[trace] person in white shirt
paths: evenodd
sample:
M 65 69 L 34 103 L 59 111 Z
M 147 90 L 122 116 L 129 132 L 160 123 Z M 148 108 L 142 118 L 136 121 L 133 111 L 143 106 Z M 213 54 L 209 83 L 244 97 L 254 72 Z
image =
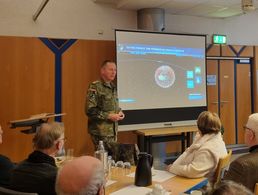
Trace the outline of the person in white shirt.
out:
M 197 125 L 199 130 L 192 145 L 188 148 L 185 151 L 174 163 L 168 166 L 168 171 L 174 174 L 185 177 L 192 178 L 208 177 L 209 181 L 213 183 L 213 177 L 220 158 L 226 156 L 227 152 L 225 144 L 222 138 L 221 132 L 221 121 L 216 113 L 212 113 L 208 111 L 203 111 L 199 116 L 197 120 Z

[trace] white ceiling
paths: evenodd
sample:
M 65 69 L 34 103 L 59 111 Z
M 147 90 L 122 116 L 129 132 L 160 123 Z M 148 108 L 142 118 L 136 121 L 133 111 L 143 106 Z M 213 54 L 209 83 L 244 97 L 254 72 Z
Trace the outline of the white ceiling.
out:
M 108 3 L 112 5 L 117 9 L 132 10 L 136 10 L 144 8 L 164 8 L 166 12 L 175 15 L 185 15 L 205 17 L 214 18 L 224 18 L 244 14 L 241 4 L 241 0 L 93 0 L 94 2 L 99 3 Z M 253 4 L 255 8 L 258 8 L 258 0 L 253 0 Z M 250 1 L 246 0 L 244 1 Z

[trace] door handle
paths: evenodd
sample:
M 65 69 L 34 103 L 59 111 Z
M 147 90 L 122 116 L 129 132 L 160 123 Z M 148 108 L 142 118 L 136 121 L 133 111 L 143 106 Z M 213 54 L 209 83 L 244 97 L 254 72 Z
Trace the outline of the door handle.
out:
M 210 102 L 213 104 L 218 104 L 218 102 Z
M 224 100 L 220 101 L 222 103 L 228 103 L 230 101 L 222 101 Z

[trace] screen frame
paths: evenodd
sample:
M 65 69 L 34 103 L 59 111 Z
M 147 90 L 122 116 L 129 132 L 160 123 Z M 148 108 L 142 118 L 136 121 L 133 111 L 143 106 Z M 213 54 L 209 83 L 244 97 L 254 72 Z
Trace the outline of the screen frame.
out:
M 177 126 L 181 126 L 196 125 L 196 121 L 199 115 L 203 111 L 207 111 L 208 103 L 207 98 L 208 100 L 207 93 L 207 53 L 206 55 L 207 50 L 206 45 L 207 47 L 207 35 L 203 34 L 170 33 L 166 32 L 152 31 L 139 30 L 135 30 L 115 29 L 115 36 L 116 62 L 118 61 L 117 48 L 117 32 L 125 32 L 155 34 L 173 35 L 192 36 L 200 36 L 204 37 L 205 41 L 205 54 L 204 61 L 205 75 L 206 97 L 205 102 L 206 100 L 206 106 L 190 107 L 165 108 L 150 109 L 128 110 L 122 110 L 125 114 L 125 119 L 119 122 L 118 131 L 126 131 L 143 129 L 160 128 L 164 128 Z M 119 67 L 117 64 L 117 70 Z

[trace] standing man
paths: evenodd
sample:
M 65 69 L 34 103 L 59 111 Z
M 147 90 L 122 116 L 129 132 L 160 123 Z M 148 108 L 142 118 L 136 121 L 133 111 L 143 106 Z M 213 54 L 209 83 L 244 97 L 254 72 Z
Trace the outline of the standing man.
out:
M 254 191 L 255 185 L 258 181 L 258 113 L 254 113 L 249 116 L 247 123 L 244 127 L 245 133 L 245 143 L 250 147 L 249 152 L 249 153 L 241 156 L 235 160 L 231 163 L 229 169 L 226 173 L 225 177 L 222 179 L 227 180 L 232 180 L 245 186 L 251 190 L 252 191 Z
M 102 63 L 100 73 L 101 79 L 97 81 L 92 82 L 89 86 L 87 94 L 85 109 L 85 113 L 87 114 L 88 118 L 88 130 L 90 134 L 96 150 L 100 139 L 103 140 L 105 147 L 110 155 L 112 152 L 112 147 L 117 140 L 118 121 L 123 119 L 125 117 L 124 114 L 119 107 L 118 103 L 117 92 L 116 88 L 113 82 L 116 76 L 116 63 L 107 60 Z

